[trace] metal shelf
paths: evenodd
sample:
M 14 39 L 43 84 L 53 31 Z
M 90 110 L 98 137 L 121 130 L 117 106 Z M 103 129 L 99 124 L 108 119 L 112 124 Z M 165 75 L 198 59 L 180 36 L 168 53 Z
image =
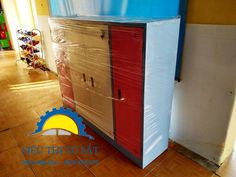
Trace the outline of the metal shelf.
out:
M 25 28 L 17 27 L 16 29 L 17 39 L 19 51 L 20 60 L 26 63 L 27 63 L 28 67 L 31 67 L 35 69 L 39 68 L 43 70 L 48 70 L 46 66 L 46 62 L 44 58 L 44 55 L 42 47 L 42 34 L 40 30 L 36 29 L 29 30 Z M 28 41 L 23 41 L 21 38 L 23 37 L 28 38 Z M 25 45 L 28 47 L 25 49 L 24 49 L 20 46 Z M 39 43 L 35 45 L 33 41 L 39 41 Z M 37 36 L 37 40 L 35 39 Z M 36 50 L 38 51 L 33 51 Z

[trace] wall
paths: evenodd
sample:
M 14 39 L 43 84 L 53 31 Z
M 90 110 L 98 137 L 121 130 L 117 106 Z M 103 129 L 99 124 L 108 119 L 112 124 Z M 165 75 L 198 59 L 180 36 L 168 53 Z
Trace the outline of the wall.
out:
M 186 34 L 182 69 L 181 73 L 182 77 L 182 81 L 176 84 L 174 95 L 171 128 L 170 133 L 172 139 L 193 151 L 220 165 L 232 151 L 233 145 L 236 135 L 235 97 L 236 89 L 236 37 L 236 17 L 235 19 L 236 3 L 234 0 L 227 0 L 223 1 L 219 0 L 190 0 L 188 9 Z
M 15 4 L 19 20 L 20 20 L 20 26 L 31 29 L 35 27 L 34 18 L 33 19 L 32 8 L 30 2 L 30 0 L 15 0 Z
M 234 105 L 231 116 L 231 119 L 227 134 L 225 146 L 225 148 L 223 152 L 221 157 L 223 160 L 229 156 L 229 155 L 232 151 L 232 148 L 235 152 L 236 148 L 236 144 L 235 140 L 236 134 L 236 97 L 235 95 Z
M 114 16 L 137 17 L 153 18 L 154 17 L 158 18 L 163 17 L 170 17 L 170 16 L 174 17 L 178 15 L 179 5 L 179 0 L 145 0 L 145 5 L 143 0 L 59 0 L 61 1 L 55 0 L 50 0 L 51 7 L 52 11 L 52 16 L 70 16 L 77 15 L 99 15 Z
M 228 25 L 230 24 L 235 25 L 236 23 L 236 15 L 235 11 L 236 7 L 236 1 L 234 0 L 223 0 L 225 1 L 219 0 L 190 0 L 189 3 L 187 21 L 187 23 L 196 24 L 213 24 Z
M 38 30 L 39 28 L 43 35 L 43 48 L 46 61 L 48 68 L 52 71 L 56 73 L 57 71 L 55 62 L 55 58 L 53 55 L 53 51 L 50 33 L 50 30 L 48 22 L 49 14 L 49 10 L 48 1 L 46 0 L 31 0 L 35 13 L 35 15 L 36 23 Z

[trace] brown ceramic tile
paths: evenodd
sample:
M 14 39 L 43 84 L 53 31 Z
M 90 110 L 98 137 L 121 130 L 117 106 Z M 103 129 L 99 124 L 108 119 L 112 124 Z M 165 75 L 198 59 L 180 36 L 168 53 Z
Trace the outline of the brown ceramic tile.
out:
M 151 173 L 147 173 L 144 177 L 158 177 L 156 176 L 155 175 Z
M 89 140 L 88 138 L 75 135 L 70 136 L 60 137 L 59 138 L 65 145 L 72 146 L 79 146 L 77 147 L 85 146 L 86 148 L 90 146 L 91 147 L 96 147 L 98 148 L 98 152 L 96 154 L 82 153 L 78 153 L 77 156 L 82 160 L 96 160 L 100 161 L 100 162 L 113 154 L 117 152 L 117 150 L 104 140 L 93 132 L 88 126 L 86 129 L 86 132 L 95 138 L 95 140 Z M 94 165 L 87 165 L 88 167 L 92 167 Z
M 28 112 L 24 111 L 20 111 L 19 109 L 18 113 L 14 114 L 13 121 L 13 123 L 10 128 L 16 127 L 23 124 L 33 120 L 36 120 L 38 117 L 37 113 L 32 110 L 26 111 Z
M 42 152 L 38 154 L 30 154 L 26 151 L 23 152 L 25 152 L 24 155 L 27 160 L 35 159 L 39 160 L 44 159 L 50 156 L 47 151 L 47 147 L 56 146 L 63 146 L 63 144 L 59 139 L 57 136 L 43 136 L 40 134 L 32 135 L 36 128 L 36 125 L 37 121 L 32 121 L 19 126 L 12 129 L 12 133 L 16 140 L 18 144 L 21 149 L 22 150 L 26 148 L 26 149 L 30 147 L 35 146 L 41 148 L 43 148 Z
M 149 170 L 152 171 L 154 169 L 165 160 L 168 159 L 173 158 L 171 157 L 175 155 L 175 151 L 172 149 L 170 148 L 168 149 L 158 157 L 151 163 L 146 167 L 144 168 Z
M 14 116 L 10 113 L 6 112 L 8 111 L 2 110 L 0 112 L 0 131 L 2 131 L 10 128 L 11 126 L 12 128 L 12 123 L 14 123 Z
M 0 132 L 0 152 L 4 151 L 10 148 L 18 146 L 17 145 L 17 143 L 14 138 L 11 132 L 11 130 L 6 130 L 8 131 Z
M 4 161 L 2 164 L 0 161 L 0 176 L 3 177 L 7 177 L 7 172 L 4 166 Z
M 90 169 L 93 174 L 98 177 L 111 177 L 109 176 L 116 177 L 120 177 L 118 176 L 127 177 L 142 177 L 148 174 L 149 172 L 148 168 L 144 169 L 141 169 L 135 165 L 123 155 L 119 153 L 116 153 L 100 162 L 99 164 L 95 166 Z
M 162 177 L 172 177 L 173 175 L 176 177 L 183 177 L 183 175 L 186 176 L 193 177 L 191 176 L 198 177 L 210 177 L 214 174 L 213 173 L 202 167 L 198 164 L 185 157 L 181 155 L 176 152 L 173 153 L 175 154 L 170 157 L 172 158 L 168 158 L 164 160 L 158 165 L 156 166 L 154 170 L 152 170 L 152 174 Z
M 9 175 L 9 177 L 35 177 L 34 173 L 33 172 L 30 168 L 25 168 L 27 169 L 24 169 L 21 171 L 17 173 Z
M 36 176 L 41 177 L 47 177 L 51 176 L 60 177 L 76 177 L 81 175 L 88 171 L 88 170 L 84 165 L 79 163 L 79 159 L 75 157 L 77 156 L 72 155 L 68 155 L 64 154 L 65 155 L 55 155 L 48 157 L 50 158 L 45 159 L 47 163 L 50 161 L 54 161 L 58 164 L 52 165 L 32 165 L 32 168 L 36 175 Z M 74 163 L 76 164 L 68 163 L 66 163 L 64 162 L 69 160 Z
M 10 128 L 12 128 L 20 125 L 29 121 L 35 120 L 38 116 L 33 110 L 29 110 L 25 109 L 22 105 L 22 108 L 20 108 L 16 105 L 14 106 L 10 106 L 0 113 L 0 117 L 2 117 L 0 120 L 0 131 L 3 130 Z
M 91 172 L 89 170 L 79 176 L 80 177 L 95 177 L 95 175 Z
M 8 174 L 6 175 L 11 175 L 15 174 L 28 167 L 23 164 L 24 159 L 25 161 L 24 157 L 21 152 L 19 148 L 15 147 L 17 148 L 12 148 L 6 151 L 1 152 L 0 155 L 0 174 L 3 173 Z

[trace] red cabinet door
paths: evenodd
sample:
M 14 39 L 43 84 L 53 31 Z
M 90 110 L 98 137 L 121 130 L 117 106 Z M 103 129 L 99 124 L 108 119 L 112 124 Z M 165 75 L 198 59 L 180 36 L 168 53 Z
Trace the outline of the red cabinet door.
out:
M 139 158 L 141 158 L 141 144 L 142 134 L 143 94 L 143 45 L 144 29 L 135 27 L 129 27 L 111 26 L 111 42 L 112 64 L 113 90 L 114 98 L 115 98 L 114 105 L 115 124 L 116 138 L 117 143 L 126 149 L 134 155 Z

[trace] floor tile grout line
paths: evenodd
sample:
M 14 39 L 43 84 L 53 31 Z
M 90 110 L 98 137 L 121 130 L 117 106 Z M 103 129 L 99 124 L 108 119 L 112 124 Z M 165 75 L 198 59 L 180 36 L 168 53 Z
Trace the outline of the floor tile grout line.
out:
M 119 152 L 115 152 L 106 157 L 97 164 L 92 166 L 91 168 L 92 168 L 96 166 L 100 163 L 102 162 L 113 155 Z M 79 158 L 79 155 L 76 155 L 76 157 L 80 160 L 82 160 L 80 156 Z M 87 165 L 85 165 L 87 169 L 91 170 L 90 169 L 90 167 L 87 166 Z M 66 145 L 62 140 L 61 141 L 59 137 L 59 140 L 65 145 Z
M 94 177 L 96 177 L 96 173 L 95 175 L 94 172 L 89 169 L 89 173 L 90 171 Z
M 36 174 L 35 170 L 32 165 L 29 165 L 35 176 L 36 177 L 38 177 Z M 54 155 L 50 155 L 46 157 L 41 160 L 46 160 L 53 156 Z M 65 145 L 61 140 L 57 137 L 58 140 L 64 145 Z M 88 168 L 84 165 L 86 168 L 86 169 Z M 84 173 L 86 172 L 85 170 Z M 48 166 L 47 168 L 49 168 Z M 55 165 L 55 167 L 56 167 L 56 166 Z
M 156 165 L 151 169 L 150 169 L 148 174 L 154 174 L 152 175 L 157 176 L 153 171 L 164 162 L 172 157 L 172 153 L 170 156 L 171 157 L 168 157 L 160 161 L 161 162 Z
M 106 157 L 99 162 L 101 163 L 102 162 L 113 155 L 117 153 L 118 153 L 120 152 L 115 149 L 117 152 L 115 152 Z M 66 146 L 66 145 L 59 137 L 59 139 L 62 143 L 63 144 Z M 77 154 L 76 157 L 80 160 L 82 160 Z M 92 168 L 98 165 L 98 164 L 95 165 L 91 167 Z M 88 166 L 86 165 L 85 165 L 86 167 Z M 90 169 L 89 166 L 88 169 Z M 113 147 L 112 146 L 112 148 L 113 148 Z
M 18 147 L 21 153 L 24 158 L 25 161 L 26 159 L 26 158 L 24 154 L 22 153 L 21 148 L 19 145 L 19 144 L 14 135 L 12 133 L 12 136 L 14 139 L 17 145 L 18 146 L 16 146 L 13 148 Z M 33 173 L 35 177 L 36 177 L 36 176 L 33 170 L 30 166 L 28 166 L 29 168 Z M 9 130 L 11 131 L 11 127 Z M 25 166 L 25 168 L 26 168 L 26 167 Z
M 150 170 L 150 174 L 151 172 L 154 176 L 158 176 L 154 173 L 153 172 L 155 169 L 166 161 L 170 159 L 171 157 L 172 159 L 173 154 L 173 153 L 169 155 L 170 156 L 162 160 L 156 165 L 151 169 Z M 171 149 L 177 153 L 178 153 L 178 152 L 171 148 Z
M 172 157 L 173 154 L 171 154 L 170 157 L 168 157 L 162 160 L 159 164 L 155 166 L 151 169 L 149 175 L 151 173 L 153 175 L 157 177 L 158 177 L 158 175 L 152 172 L 154 171 L 154 170 L 164 162 Z M 173 149 L 177 154 L 181 155 L 185 158 L 186 158 L 191 161 L 197 164 L 197 163 L 193 161 L 187 157 L 177 151 Z M 212 176 L 210 177 L 213 177 L 215 175 L 219 177 L 222 177 L 220 176 L 214 172 L 211 171 L 206 168 L 202 167 L 212 173 Z
M 109 158 L 110 158 L 114 155 L 120 152 L 115 152 L 106 157 L 102 160 L 101 159 L 100 163 L 104 161 Z M 99 163 L 95 165 L 90 168 L 89 169 L 93 168 L 99 165 Z
M 12 134 L 14 139 L 15 139 L 16 142 L 19 149 L 20 149 L 22 156 L 23 154 L 24 159 L 25 161 L 26 159 L 26 155 L 25 157 L 24 153 L 22 153 L 21 147 L 20 146 L 14 135 Z M 36 175 L 31 166 L 30 165 L 28 166 L 29 168 L 33 173 L 35 177 L 36 177 Z
M 65 146 L 68 146 L 61 140 L 58 136 L 59 141 Z M 73 155 L 79 160 L 81 160 L 77 155 Z M 83 165 L 88 171 L 89 169 L 86 165 Z M 82 175 L 81 173 L 80 177 Z M 84 171 L 84 173 L 85 173 L 85 172 Z
M 20 150 L 22 155 L 23 155 L 24 159 L 25 161 L 26 159 L 26 157 L 24 153 L 22 153 L 22 151 L 19 143 L 13 134 L 12 135 L 17 144 L 17 146 Z M 33 121 L 32 119 L 31 121 L 26 121 L 28 122 L 22 123 L 22 124 L 12 128 L 9 128 L 10 132 L 11 130 L 11 129 L 22 126 L 23 125 L 31 122 L 32 121 Z M 33 172 L 34 176 L 37 177 L 37 176 L 32 166 L 30 165 L 28 165 L 29 169 Z
M 7 129 L 0 130 L 0 133 L 8 131 L 10 128 L 5 128 Z
M 213 175 L 212 176 L 216 175 L 218 177 L 223 177 L 216 172 L 213 172 Z
M 19 146 L 17 145 L 15 146 L 14 146 L 2 151 L 0 151 L 0 154 L 12 149 L 17 148 Z
M 21 126 L 25 124 L 27 124 L 33 121 L 35 121 L 35 119 L 31 119 L 33 120 L 29 120 L 22 123 L 18 125 L 8 128 L 9 129 L 13 129 Z

